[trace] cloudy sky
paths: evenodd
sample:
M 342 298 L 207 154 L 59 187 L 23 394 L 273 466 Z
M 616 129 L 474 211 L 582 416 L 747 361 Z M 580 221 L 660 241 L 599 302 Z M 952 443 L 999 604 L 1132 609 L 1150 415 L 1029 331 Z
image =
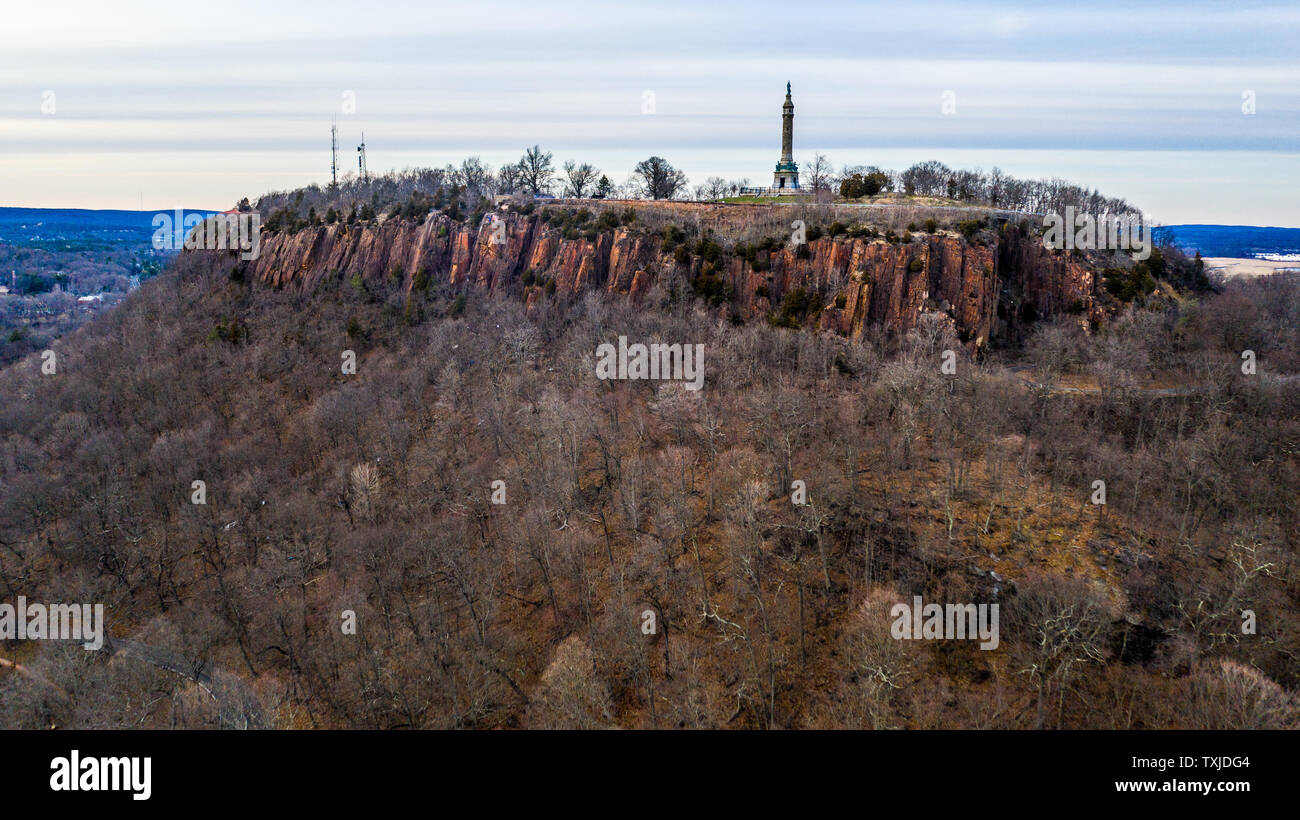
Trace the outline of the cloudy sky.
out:
M 344 168 L 355 169 L 355 148 L 364 130 L 371 170 L 448 164 L 475 153 L 494 166 L 513 160 L 534 141 L 563 159 L 590 161 L 621 182 L 639 158 L 662 154 L 697 182 L 714 175 L 766 184 L 779 154 L 780 108 L 787 80 L 794 87 L 796 161 L 822 151 L 835 163 L 899 168 L 931 158 L 955 167 L 999 168 L 1018 176 L 1060 176 L 1136 203 L 1162 223 L 1200 222 L 1300 226 L 1300 6 L 1295 4 L 1009 3 L 709 2 L 528 3 L 395 1 L 153 3 L 7 0 L 0 35 L 0 205 L 144 209 L 230 207 L 238 198 L 329 179 L 329 123 L 337 120 Z M 946 91 L 956 111 L 942 110 Z

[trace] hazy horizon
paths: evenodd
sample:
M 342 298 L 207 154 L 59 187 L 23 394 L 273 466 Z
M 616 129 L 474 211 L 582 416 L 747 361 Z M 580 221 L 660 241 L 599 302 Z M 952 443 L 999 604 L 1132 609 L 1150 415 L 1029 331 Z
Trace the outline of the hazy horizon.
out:
M 15 8 L 0 35 L 0 205 L 139 210 L 230 207 L 241 197 L 329 181 L 329 123 L 338 121 L 342 170 L 355 170 L 355 148 L 364 130 L 372 172 L 445 165 L 475 154 L 496 168 L 536 142 L 563 160 L 591 161 L 618 183 L 650 153 L 665 156 L 698 184 L 713 175 L 765 184 L 779 153 L 779 111 L 787 80 L 794 85 L 796 161 L 805 164 L 819 151 L 836 164 L 899 168 L 932 158 L 955 168 L 998 168 L 1017 177 L 1060 177 L 1136 203 L 1158 222 L 1300 227 L 1300 94 L 1293 42 L 1300 31 L 1300 9 L 1263 5 L 1225 9 L 1195 4 L 1047 9 L 1015 2 L 984 12 L 953 5 L 942 12 L 882 6 L 756 3 L 741 6 L 631 5 L 618 8 L 492 3 L 466 8 L 399 2 L 366 9 L 329 0 L 266 9 L 241 1 L 159 16 L 153 6 L 79 3 L 54 26 L 34 3 Z M 1255 114 L 1243 113 L 1243 94 L 1253 93 Z M 951 92 L 956 113 L 943 114 L 944 92 Z

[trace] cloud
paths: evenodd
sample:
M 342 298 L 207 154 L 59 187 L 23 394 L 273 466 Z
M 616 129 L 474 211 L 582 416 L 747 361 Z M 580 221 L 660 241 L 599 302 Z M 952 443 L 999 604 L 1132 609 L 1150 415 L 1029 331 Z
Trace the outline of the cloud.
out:
M 1003 37 L 1011 37 L 1019 34 L 1028 29 L 1029 21 L 1025 16 L 1017 14 L 1009 14 L 997 18 L 994 23 L 994 31 L 999 35 Z
M 341 0 L 268 4 L 231 0 L 210 13 L 160 14 L 155 5 L 84 3 L 58 18 L 37 4 L 19 4 L 0 36 L 0 152 L 23 155 L 32 175 L 6 179 L 6 204 L 29 204 L 50 194 L 41 178 L 68 171 L 60 156 L 99 155 L 94 173 L 126 175 L 160 155 L 193 158 L 194 173 L 181 160 L 168 169 L 192 186 L 192 205 L 227 205 L 232 194 L 256 196 L 264 185 L 293 186 L 328 169 L 328 122 L 337 119 L 346 144 L 365 130 L 374 168 L 452 163 L 471 153 L 506 161 L 532 142 L 623 176 L 639 154 L 662 153 L 697 180 L 715 171 L 718 150 L 754 164 L 741 174 L 757 180 L 769 172 L 779 143 L 779 107 L 787 79 L 795 84 L 796 152 L 824 151 L 838 164 L 883 164 L 882 153 L 902 151 L 899 162 L 995 151 L 1008 172 L 1018 151 L 1126 158 L 1127 170 L 1106 192 L 1138 199 L 1133 190 L 1179 190 L 1179 208 L 1203 221 L 1225 221 L 1254 202 L 1252 190 L 1293 176 L 1279 158 L 1300 152 L 1300 68 L 1294 57 L 1300 10 L 1265 5 L 1234 12 L 1195 3 L 1136 6 L 1103 2 L 1061 8 L 1010 2 L 995 12 L 947 3 L 901 6 L 772 2 L 705 4 L 664 1 L 607 5 L 480 2 L 451 8 L 406 0 L 358 6 Z M 1150 152 L 1206 157 L 1222 152 L 1260 154 L 1236 184 L 1192 197 L 1167 178 L 1150 178 Z M 114 200 L 60 203 L 128 207 L 158 178 L 149 176 Z M 943 91 L 955 93 L 956 115 L 944 116 L 939 108 Z M 1241 113 L 1244 90 L 1256 92 L 1257 115 Z M 642 92 L 655 91 L 656 114 L 641 115 Z M 40 110 L 45 91 L 58 95 L 54 117 Z M 250 155 L 262 156 L 256 176 L 241 173 Z M 355 114 L 340 110 L 344 91 L 356 95 Z M 111 198 L 104 187 L 83 179 L 85 190 Z M 1292 205 L 1287 220 L 1300 224 L 1300 205 Z M 226 164 L 227 181 L 210 172 Z M 1192 178 L 1211 169 L 1186 168 Z

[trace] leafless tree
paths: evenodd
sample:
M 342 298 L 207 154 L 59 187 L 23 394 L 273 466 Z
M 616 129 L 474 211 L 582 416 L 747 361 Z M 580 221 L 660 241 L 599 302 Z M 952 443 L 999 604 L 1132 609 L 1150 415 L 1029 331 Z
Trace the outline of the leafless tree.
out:
M 714 176 L 706 179 L 705 183 L 700 187 L 699 194 L 699 199 L 712 200 L 720 200 L 728 194 L 729 186 L 726 180 L 721 177 Z
M 579 164 L 573 160 L 566 160 L 563 166 L 565 177 L 565 196 L 573 198 L 583 198 L 591 193 L 600 173 L 598 169 L 588 163 Z
M 645 196 L 656 200 L 673 198 L 686 189 L 688 182 L 685 174 L 671 165 L 668 161 L 660 157 L 653 156 L 638 163 L 635 168 L 635 175 Z
M 551 152 L 543 152 L 537 144 L 531 147 L 527 148 L 517 164 L 519 171 L 519 183 L 525 190 L 534 195 L 548 192 L 554 173 Z
M 833 165 L 825 155 L 819 152 L 815 154 L 813 160 L 805 165 L 805 174 L 808 184 L 815 194 L 829 193 L 832 189 L 834 182 L 834 172 Z

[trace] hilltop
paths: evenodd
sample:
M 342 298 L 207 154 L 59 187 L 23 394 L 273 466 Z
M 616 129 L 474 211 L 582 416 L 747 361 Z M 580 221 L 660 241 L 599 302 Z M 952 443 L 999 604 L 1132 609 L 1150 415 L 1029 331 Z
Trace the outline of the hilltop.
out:
M 1220 294 L 1175 288 L 1179 259 L 1110 276 L 1103 260 L 1047 252 L 1017 225 L 970 219 L 910 228 L 810 209 L 806 250 L 785 245 L 791 210 L 568 203 L 505 215 L 495 244 L 493 222 L 424 211 L 270 229 L 254 262 L 217 252 L 186 252 L 165 272 L 55 346 L 60 368 L 46 376 L 33 356 L 1 372 L 0 580 L 10 598 L 105 601 L 115 655 L 53 645 L 9 645 L 0 683 L 7 726 L 499 727 L 1190 727 L 1295 725 L 1297 628 L 1285 618 L 1300 591 L 1295 567 L 1300 291 L 1293 277 L 1228 284 Z M 595 380 L 592 353 L 617 338 L 705 345 L 705 388 L 697 393 L 666 382 Z M 890 639 L 890 605 L 914 597 L 1002 606 L 1000 646 Z M 1257 633 L 1240 632 L 1240 610 L 1260 613 Z M 1258 356 L 1258 373 L 1242 373 L 1241 350 Z M 1091 503 L 1101 479 L 1108 503 Z M 214 679 L 230 697 L 204 693 Z
M 896 336 L 912 329 L 928 313 L 947 322 L 961 342 L 975 352 L 993 343 L 1016 343 L 1035 320 L 1069 316 L 1093 328 L 1125 304 L 1209 286 L 1198 267 L 1174 249 L 1157 250 L 1152 261 L 1135 263 L 1124 254 L 1050 251 L 1043 247 L 1035 221 L 988 209 L 931 207 L 872 208 L 853 205 L 758 205 L 658 202 L 567 201 L 551 204 L 528 203 L 496 212 L 466 213 L 455 199 L 441 205 L 419 200 L 370 218 L 312 222 L 273 215 L 258 260 L 238 266 L 238 273 L 278 287 L 309 291 L 330 279 L 393 284 L 410 297 L 414 291 L 469 286 L 488 293 L 512 294 L 531 305 L 543 297 L 601 291 L 633 300 L 698 297 L 736 323 L 755 320 L 831 331 L 854 338 L 878 331 Z

